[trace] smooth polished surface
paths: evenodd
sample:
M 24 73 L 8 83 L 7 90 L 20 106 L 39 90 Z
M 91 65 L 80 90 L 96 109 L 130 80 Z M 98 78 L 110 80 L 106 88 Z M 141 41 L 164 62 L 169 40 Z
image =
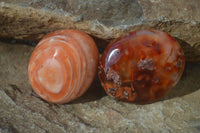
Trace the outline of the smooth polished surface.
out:
M 108 94 L 113 97 L 120 100 L 133 102 L 143 104 L 152 102 L 157 100 L 161 98 L 167 94 L 176 84 L 179 80 L 182 74 L 185 65 L 185 61 L 184 54 L 180 46 L 174 38 L 166 33 L 160 31 L 150 30 L 142 30 L 140 31 L 132 32 L 126 35 L 111 42 L 105 50 L 100 60 L 98 72 L 102 85 L 107 93 Z
M 38 44 L 32 54 L 29 64 L 28 73 L 29 71 L 29 79 L 32 86 L 35 92 L 44 99 L 50 102 L 57 103 L 66 103 L 71 101 L 79 97 L 87 90 L 94 79 L 97 70 L 98 58 L 99 54 L 95 43 L 91 37 L 84 33 L 79 31 L 73 30 L 60 30 L 47 35 L 43 38 Z

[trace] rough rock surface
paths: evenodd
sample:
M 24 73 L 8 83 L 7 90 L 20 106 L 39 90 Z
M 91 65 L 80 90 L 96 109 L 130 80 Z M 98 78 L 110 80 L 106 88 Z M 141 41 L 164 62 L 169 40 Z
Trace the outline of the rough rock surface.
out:
M 198 0 L 148 0 L 92 0 L 59 0 L 61 1 L 53 0 L 12 0 L 0 0 L 0 36 L 18 39 L 31 40 L 39 40 L 48 33 L 59 29 L 68 28 L 81 30 L 88 33 L 93 36 L 104 40 L 108 40 L 119 37 L 121 35 L 133 30 L 146 29 L 155 29 L 164 31 L 184 42 L 183 46 L 185 49 L 188 61 L 200 61 L 200 1 Z
M 171 132 L 177 132 L 181 133 L 192 132 L 200 132 L 200 89 L 200 70 L 199 72 L 200 65 L 199 63 L 191 64 L 187 64 L 181 80 L 175 88 L 161 101 L 146 105 L 138 105 L 117 101 L 106 95 L 97 78 L 84 96 L 71 103 L 60 105 L 48 103 L 39 98 L 32 90 L 31 86 L 28 80 L 27 68 L 29 59 L 32 51 L 34 47 L 21 44 L 8 44 L 0 41 L 0 132 L 4 133 L 11 132 L 39 133 L 46 132 L 58 133 L 73 132 L 98 132 L 96 133 L 109 132 L 131 133 L 138 132 L 162 132 L 166 133 Z

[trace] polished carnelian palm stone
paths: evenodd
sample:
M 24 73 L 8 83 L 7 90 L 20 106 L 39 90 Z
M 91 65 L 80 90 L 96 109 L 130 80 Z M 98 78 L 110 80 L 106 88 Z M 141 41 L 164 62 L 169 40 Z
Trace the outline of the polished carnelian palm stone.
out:
M 166 95 L 176 84 L 180 78 L 184 69 L 185 64 L 185 60 L 183 51 L 177 41 L 173 37 L 166 33 L 160 31 L 150 30 L 142 30 L 140 31 L 132 32 L 111 42 L 105 50 L 100 60 L 99 65 L 98 72 L 101 83 L 105 90 L 107 94 L 119 100 L 127 101 L 141 104 L 150 103 L 159 99 Z
M 98 59 L 99 55 L 98 50 L 94 41 L 90 36 L 85 33 L 80 31 L 67 29 L 62 29 L 64 30 L 59 30 L 51 33 L 47 35 L 38 43 L 33 52 L 30 59 L 28 69 L 29 79 L 33 89 L 40 97 L 49 102 L 56 103 L 67 103 L 72 101 L 83 95 L 87 90 L 90 86 L 94 79 L 96 74 L 98 63 Z

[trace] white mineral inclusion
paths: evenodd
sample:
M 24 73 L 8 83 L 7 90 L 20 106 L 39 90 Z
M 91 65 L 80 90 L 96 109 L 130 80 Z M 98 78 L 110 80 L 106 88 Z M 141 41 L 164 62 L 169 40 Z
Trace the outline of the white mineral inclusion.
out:
M 38 70 L 38 78 L 40 82 L 40 83 L 44 88 L 50 92 L 55 93 L 59 93 L 61 90 L 64 83 L 64 79 L 63 77 L 61 65 L 55 58 L 51 58 L 53 59 L 47 59 L 44 63 L 42 67 Z

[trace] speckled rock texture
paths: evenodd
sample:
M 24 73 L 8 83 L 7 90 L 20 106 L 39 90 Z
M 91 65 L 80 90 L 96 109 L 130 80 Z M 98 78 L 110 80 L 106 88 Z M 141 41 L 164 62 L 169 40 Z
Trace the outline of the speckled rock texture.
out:
M 157 132 L 170 133 L 168 132 L 189 133 L 196 133 L 200 132 L 200 84 L 200 63 L 187 64 L 181 80 L 173 90 L 162 100 L 151 104 L 141 105 L 117 101 L 106 95 L 97 77 L 85 95 L 70 103 L 62 105 L 48 103 L 41 99 L 34 93 L 28 80 L 27 68 L 29 59 L 34 47 L 21 44 L 11 44 L 0 42 L 0 133 L 41 133 L 45 132 L 54 133 L 65 133 L 84 132 L 107 133 L 111 132 L 120 133 L 133 133 L 137 132 L 142 133 Z
M 187 61 L 200 61 L 200 1 L 198 0 L 147 0 L 92 0 L 50 0 L 10 0 L 0 0 L 0 36 L 3 37 L 27 40 L 33 40 L 38 41 L 45 35 L 50 32 L 60 29 L 68 28 L 73 29 L 81 30 L 93 36 L 107 41 L 120 36 L 132 30 L 147 29 L 155 29 L 167 32 L 176 38 L 183 42 L 182 46 L 185 51 Z

